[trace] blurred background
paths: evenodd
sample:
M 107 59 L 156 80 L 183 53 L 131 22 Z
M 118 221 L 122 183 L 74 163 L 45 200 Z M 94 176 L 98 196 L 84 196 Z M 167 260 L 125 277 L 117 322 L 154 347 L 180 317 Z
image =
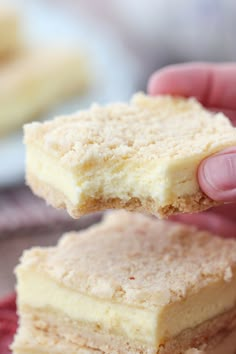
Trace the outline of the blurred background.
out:
M 71 220 L 64 212 L 54 210 L 33 195 L 24 184 L 24 147 L 22 141 L 22 125 L 32 120 L 45 120 L 61 114 L 70 113 L 89 106 L 94 101 L 101 103 L 120 100 L 128 100 L 134 91 L 145 90 L 147 81 L 152 72 L 166 65 L 190 61 L 236 61 L 236 4 L 235 0 L 88 0 L 13 0 L 0 2 L 0 196 L 0 297 L 13 289 L 14 281 L 12 270 L 24 248 L 34 245 L 54 244 L 59 235 L 66 230 L 83 228 L 95 220 L 93 216 L 77 221 Z

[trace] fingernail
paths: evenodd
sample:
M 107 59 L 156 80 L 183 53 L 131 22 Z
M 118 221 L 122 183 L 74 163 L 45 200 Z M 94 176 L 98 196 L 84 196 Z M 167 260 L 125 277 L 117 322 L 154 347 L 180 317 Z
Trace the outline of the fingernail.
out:
M 209 188 L 213 189 L 217 192 L 218 191 L 228 191 L 232 190 L 236 188 L 236 152 L 227 152 L 229 153 L 224 153 L 213 156 L 209 158 L 204 161 L 201 167 L 201 172 L 205 188 Z

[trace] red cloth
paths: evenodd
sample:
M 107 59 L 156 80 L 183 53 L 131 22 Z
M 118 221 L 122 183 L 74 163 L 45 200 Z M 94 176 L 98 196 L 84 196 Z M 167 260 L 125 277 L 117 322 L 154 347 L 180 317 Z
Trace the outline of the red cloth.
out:
M 17 320 L 18 320 L 16 312 L 16 297 L 14 293 L 6 298 L 0 301 L 0 354 L 11 354 L 9 347 L 13 340 L 13 337 L 16 331 L 17 327 Z

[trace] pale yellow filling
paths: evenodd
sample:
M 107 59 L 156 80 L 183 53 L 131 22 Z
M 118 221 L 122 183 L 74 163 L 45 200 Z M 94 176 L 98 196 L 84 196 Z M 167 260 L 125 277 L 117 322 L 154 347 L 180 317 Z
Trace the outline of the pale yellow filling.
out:
M 163 304 L 163 299 L 160 294 L 160 304 L 155 308 L 145 308 L 101 299 L 86 295 L 65 287 L 57 283 L 44 274 L 37 271 L 31 272 L 18 269 L 18 299 L 20 312 L 24 310 L 24 306 L 29 306 L 33 308 L 43 309 L 48 308 L 58 312 L 62 315 L 65 314 L 71 318 L 79 321 L 98 325 L 103 329 L 115 334 L 120 334 L 132 341 L 137 341 L 149 345 L 157 347 L 168 339 L 177 335 L 187 328 L 193 328 L 202 323 L 234 307 L 236 303 L 236 280 L 234 277 L 231 282 L 220 281 L 211 285 L 195 294 L 175 303 Z
M 34 144 L 27 146 L 27 170 L 43 182 L 48 184 L 55 188 L 66 196 L 72 204 L 78 205 L 85 203 L 87 198 L 92 198 L 96 199 L 103 198 L 107 199 L 116 198 L 126 201 L 133 197 L 145 200 L 150 197 L 155 200 L 157 204 L 164 206 L 172 203 L 177 197 L 196 193 L 199 189 L 196 175 L 196 171 L 199 163 L 203 156 L 189 157 L 190 158 L 175 161 L 160 159 L 157 161 L 145 161 L 121 160 L 99 163 L 93 165 L 86 169 L 82 165 L 75 171 L 61 164 L 60 161 L 45 152 Z

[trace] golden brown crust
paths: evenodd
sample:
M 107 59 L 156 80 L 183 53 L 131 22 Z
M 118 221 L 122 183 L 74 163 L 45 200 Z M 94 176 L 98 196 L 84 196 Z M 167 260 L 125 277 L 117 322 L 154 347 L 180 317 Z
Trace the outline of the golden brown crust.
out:
M 203 192 L 199 191 L 193 195 L 177 198 L 173 204 L 162 207 L 158 206 L 156 202 L 151 199 L 141 200 L 137 198 L 131 198 L 127 201 L 124 201 L 118 198 L 114 198 L 106 200 L 102 199 L 103 198 L 97 199 L 88 198 L 84 204 L 78 207 L 72 204 L 64 194 L 48 184 L 39 180 L 36 176 L 28 172 L 26 177 L 27 183 L 32 189 L 35 194 L 45 199 L 48 203 L 57 208 L 67 209 L 68 212 L 72 217 L 77 218 L 89 213 L 111 209 L 125 209 L 130 211 L 147 212 L 157 216 L 161 218 L 165 218 L 171 215 L 181 213 L 190 213 L 203 211 L 220 204 L 218 202 L 214 201 L 205 195 Z
M 35 335 L 48 336 L 48 338 L 60 338 L 61 342 L 68 342 L 68 349 L 71 344 L 76 343 L 78 347 L 92 348 L 101 350 L 101 353 L 128 354 L 126 353 L 139 354 L 182 354 L 186 353 L 191 353 L 207 354 L 214 353 L 217 349 L 236 329 L 236 309 L 208 321 L 193 329 L 188 329 L 175 338 L 169 341 L 157 350 L 152 347 L 146 347 L 141 344 L 134 344 L 117 336 L 110 334 L 104 333 L 102 329 L 89 326 L 70 319 L 64 316 L 57 315 L 49 309 L 45 310 L 41 309 L 40 312 L 24 305 L 24 317 L 22 317 L 22 322 L 26 327 L 35 332 Z M 235 349 L 236 347 L 236 336 L 235 339 Z

